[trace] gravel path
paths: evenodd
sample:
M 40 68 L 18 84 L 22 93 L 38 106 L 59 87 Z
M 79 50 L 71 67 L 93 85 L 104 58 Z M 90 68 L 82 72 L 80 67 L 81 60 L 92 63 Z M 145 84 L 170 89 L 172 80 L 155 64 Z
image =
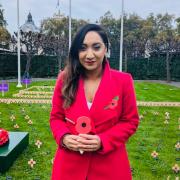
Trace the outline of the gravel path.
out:
M 180 88 L 180 82 L 177 82 L 173 81 L 169 83 L 167 81 L 157 80 L 135 80 L 135 82 L 147 82 L 158 83 L 167 85 L 174 86 Z
M 1 98 L 0 101 L 0 103 L 4 103 L 8 104 L 13 103 L 18 103 L 33 104 L 51 104 L 51 100 L 47 99 L 49 100 L 39 99 L 19 99 L 5 98 Z M 168 107 L 180 107 L 180 102 L 147 102 L 137 101 L 137 105 L 140 106 L 153 106 Z

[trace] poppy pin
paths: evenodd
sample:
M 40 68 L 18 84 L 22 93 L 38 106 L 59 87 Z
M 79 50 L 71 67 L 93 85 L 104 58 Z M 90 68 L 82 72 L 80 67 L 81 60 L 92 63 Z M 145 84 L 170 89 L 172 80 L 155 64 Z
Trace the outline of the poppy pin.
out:
M 118 104 L 119 96 L 115 96 L 108 105 L 103 108 L 106 109 L 115 109 L 116 108 Z

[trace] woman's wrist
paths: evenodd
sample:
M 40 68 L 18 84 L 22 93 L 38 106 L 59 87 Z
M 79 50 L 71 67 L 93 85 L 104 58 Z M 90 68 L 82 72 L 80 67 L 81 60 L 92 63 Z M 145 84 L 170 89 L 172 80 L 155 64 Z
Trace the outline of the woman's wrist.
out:
M 67 148 L 66 144 L 64 142 L 65 137 L 70 134 L 68 132 L 66 135 L 65 133 L 61 139 L 61 141 L 60 145 L 65 148 Z

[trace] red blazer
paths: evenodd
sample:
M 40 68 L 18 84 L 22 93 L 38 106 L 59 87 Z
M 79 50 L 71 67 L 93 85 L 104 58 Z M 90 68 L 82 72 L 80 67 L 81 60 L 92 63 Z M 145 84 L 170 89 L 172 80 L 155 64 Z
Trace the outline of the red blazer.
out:
M 61 97 L 62 75 L 59 76 L 56 84 L 52 102 L 52 110 L 50 116 L 50 126 L 54 137 L 58 145 L 57 151 L 54 159 L 52 175 L 52 180 L 85 180 L 86 178 L 89 180 L 132 180 L 130 167 L 126 150 L 125 144 L 129 137 L 136 131 L 139 120 L 134 89 L 133 86 L 133 81 L 131 75 L 127 73 L 118 72 L 118 71 L 110 69 L 108 62 L 107 61 L 102 78 L 91 107 L 89 110 L 87 105 L 82 78 L 80 78 L 75 102 L 67 109 L 62 108 L 63 100 Z M 63 135 L 67 133 L 77 134 L 74 125 L 68 121 L 65 121 L 65 117 L 70 119 L 76 123 L 77 118 L 81 116 L 88 116 L 93 122 L 93 128 L 92 133 L 99 135 L 102 142 L 102 150 L 95 152 L 84 152 L 82 156 L 79 152 L 71 151 L 62 147 L 60 142 Z M 111 103 L 115 100 L 114 104 Z

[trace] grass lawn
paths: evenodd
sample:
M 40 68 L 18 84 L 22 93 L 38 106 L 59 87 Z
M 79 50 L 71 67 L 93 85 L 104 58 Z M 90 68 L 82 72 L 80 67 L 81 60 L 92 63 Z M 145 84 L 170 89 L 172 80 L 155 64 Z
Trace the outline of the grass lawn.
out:
M 150 180 L 157 179 L 157 180 L 161 179 L 166 180 L 169 175 L 171 179 L 175 179 L 178 175 L 172 171 L 172 167 L 176 164 L 180 165 L 179 163 L 180 159 L 179 152 L 174 146 L 180 141 L 180 131 L 179 127 L 180 123 L 180 108 L 176 108 L 152 107 L 139 107 L 139 114 L 143 115 L 137 133 L 131 138 L 130 138 L 128 144 L 127 142 L 127 147 L 130 159 L 131 165 L 133 169 L 133 174 L 134 180 L 139 180 L 143 179 Z M 155 151 L 159 154 L 157 159 L 152 158 L 151 153 Z M 169 112 L 169 117 L 168 124 L 166 124 L 165 112 Z M 158 115 L 155 113 L 158 112 Z
M 165 101 L 176 102 L 180 102 L 180 88 L 178 88 L 173 86 L 156 83 L 148 82 L 136 82 L 135 85 L 136 92 L 137 96 L 137 100 L 140 101 Z
M 179 175 L 173 172 L 172 167 L 176 164 L 180 165 L 179 151 L 174 147 L 180 140 L 180 131 L 179 127 L 180 123 L 180 108 L 176 107 L 139 107 L 139 114 L 143 116 L 137 133 L 131 138 L 129 140 L 127 144 L 127 148 L 132 169 L 134 180 L 156 180 L 169 178 L 174 180 Z M 50 105 L 44 104 L 2 104 L 0 106 L 0 126 L 10 131 L 25 131 L 29 132 L 30 138 L 29 146 L 18 158 L 10 169 L 4 174 L 0 174 L 0 180 L 4 180 L 8 177 L 14 180 L 46 180 L 50 179 L 52 163 L 56 147 L 55 141 L 53 140 L 48 123 L 50 110 Z M 170 86 L 151 83 L 143 83 L 137 82 L 135 85 L 137 96 L 137 100 L 142 101 L 180 101 L 180 89 Z M 4 98 L 11 97 L 21 89 L 16 89 L 16 83 L 10 83 L 10 91 L 6 93 Z M 34 82 L 29 86 L 53 86 L 56 81 L 45 81 L 43 82 Z M 32 157 L 37 162 L 32 169 L 28 164 L 28 162 Z M 35 144 L 38 139 L 42 142 L 42 146 L 39 149 Z M 158 158 L 153 158 L 150 154 L 155 150 L 158 154 Z M 169 119 L 165 121 L 165 112 L 169 112 Z M 11 116 L 14 114 L 15 118 L 12 122 Z M 20 128 L 13 128 L 17 123 Z M 28 124 L 30 118 L 33 124 Z M 29 119 L 26 118 L 28 114 Z

